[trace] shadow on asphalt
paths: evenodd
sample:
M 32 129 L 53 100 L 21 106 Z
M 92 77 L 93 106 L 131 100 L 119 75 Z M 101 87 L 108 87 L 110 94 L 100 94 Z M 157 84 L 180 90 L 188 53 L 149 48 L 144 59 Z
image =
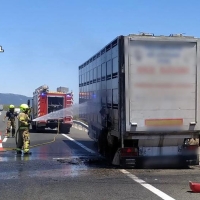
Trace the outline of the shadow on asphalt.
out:
M 46 133 L 51 134 L 57 134 L 57 130 L 53 130 L 49 129 L 50 130 L 46 129 L 48 130 L 43 130 L 36 132 L 37 131 L 30 130 L 30 133 L 33 133 L 38 134 L 36 133 L 43 134 L 48 134 Z M 70 134 L 70 132 L 68 133 L 64 133 L 65 134 Z M 59 134 L 63 134 L 63 133 L 59 133 Z
M 187 191 L 187 193 L 195 193 L 192 191 Z

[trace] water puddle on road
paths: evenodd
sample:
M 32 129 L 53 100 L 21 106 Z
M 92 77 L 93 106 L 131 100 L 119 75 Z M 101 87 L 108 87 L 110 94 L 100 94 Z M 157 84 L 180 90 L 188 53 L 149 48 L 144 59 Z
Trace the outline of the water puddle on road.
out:
M 17 155 L 16 156 L 14 152 L 6 153 L 4 156 L 0 155 L 0 163 L 1 161 L 0 170 L 0 180 L 4 179 L 21 179 L 30 177 L 35 178 L 59 178 L 74 177 L 85 176 L 95 171 L 101 177 L 100 170 L 106 171 L 104 170 L 111 168 L 103 157 L 96 155 L 85 155 L 71 156 L 63 157 L 59 158 L 58 155 L 48 157 L 44 159 L 35 159 L 35 156 L 25 156 Z
M 103 167 L 108 166 L 108 162 L 107 164 L 106 159 L 100 156 L 90 156 L 86 155 L 88 156 L 73 156 L 66 158 L 53 158 L 53 160 L 55 160 L 61 163 L 69 165 L 84 165 L 88 167 Z
M 0 153 L 0 162 L 9 162 L 18 161 L 16 162 L 23 161 L 29 161 L 38 160 L 47 161 L 51 160 L 56 161 L 59 163 L 61 163 L 67 165 L 71 165 L 84 166 L 84 165 L 88 167 L 103 167 L 108 166 L 108 162 L 107 164 L 106 159 L 98 154 L 92 155 L 86 154 L 88 155 L 80 154 L 73 156 L 70 152 L 60 153 L 50 153 L 43 151 L 36 151 L 36 149 L 32 149 L 32 154 L 28 155 L 22 155 L 24 154 L 18 155 L 17 155 L 15 151 L 11 151 L 3 152 Z
M 45 155 L 47 154 L 34 154 L 26 155 L 20 154 L 18 156 L 14 150 L 12 151 L 4 152 L 3 154 L 1 151 L 0 156 L 0 162 L 5 162 L 20 161 L 38 160 L 42 158 L 44 160 L 50 158 Z

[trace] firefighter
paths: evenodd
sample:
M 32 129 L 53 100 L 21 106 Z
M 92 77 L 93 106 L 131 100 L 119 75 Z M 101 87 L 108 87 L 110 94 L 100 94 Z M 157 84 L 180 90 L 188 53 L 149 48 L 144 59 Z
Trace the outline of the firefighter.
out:
M 6 132 L 7 137 L 10 137 L 11 125 L 12 127 L 12 137 L 15 137 L 15 131 L 16 127 L 15 120 L 15 116 L 16 118 L 18 114 L 15 112 L 14 111 L 15 106 L 14 105 L 10 105 L 9 107 L 9 111 L 7 111 L 5 116 L 3 120 L 4 122 L 6 118 L 8 118 L 6 131 L 7 133 Z
M 21 111 L 18 116 L 18 122 L 19 126 L 18 130 L 16 144 L 17 142 L 17 153 L 20 154 L 22 153 L 22 148 L 25 155 L 30 153 L 29 150 L 30 141 L 29 130 L 30 120 L 28 114 L 29 106 L 26 104 L 21 104 L 20 107 L 20 111 Z

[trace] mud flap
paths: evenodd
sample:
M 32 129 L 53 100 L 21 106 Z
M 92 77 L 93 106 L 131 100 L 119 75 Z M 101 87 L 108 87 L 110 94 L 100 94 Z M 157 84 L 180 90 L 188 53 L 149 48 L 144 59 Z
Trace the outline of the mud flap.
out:
M 120 150 L 119 148 L 116 152 L 112 162 L 113 165 L 120 165 Z

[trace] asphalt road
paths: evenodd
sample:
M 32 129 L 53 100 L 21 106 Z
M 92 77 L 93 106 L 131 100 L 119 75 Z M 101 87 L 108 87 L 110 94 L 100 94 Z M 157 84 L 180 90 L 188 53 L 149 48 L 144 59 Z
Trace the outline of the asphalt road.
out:
M 2 134 L 3 147 L 9 151 L 0 152 L 0 199 L 19 200 L 27 200 L 38 199 L 36 200 L 51 199 L 53 200 L 58 199 L 63 200 L 67 199 L 110 200 L 136 199 L 137 200 L 157 200 L 161 199 L 170 200 L 187 200 L 191 199 L 195 200 L 200 199 L 200 194 L 195 194 L 190 192 L 189 181 L 200 181 L 200 171 L 198 166 L 183 170 L 177 169 L 142 169 L 134 169 L 124 170 L 108 165 L 105 160 L 98 155 L 96 147 L 93 142 L 88 138 L 87 133 L 72 128 L 70 134 L 61 134 L 57 135 L 55 131 L 47 131 L 44 133 L 31 133 L 31 146 L 35 146 L 31 149 L 32 155 L 26 156 L 17 156 L 11 148 L 15 148 L 15 138 L 10 138 L 6 139 L 4 136 L 6 123 L 1 122 L 3 115 L 0 115 L 0 130 Z

